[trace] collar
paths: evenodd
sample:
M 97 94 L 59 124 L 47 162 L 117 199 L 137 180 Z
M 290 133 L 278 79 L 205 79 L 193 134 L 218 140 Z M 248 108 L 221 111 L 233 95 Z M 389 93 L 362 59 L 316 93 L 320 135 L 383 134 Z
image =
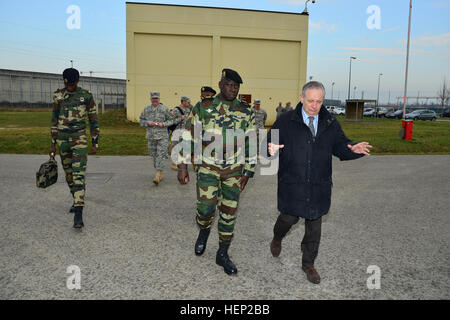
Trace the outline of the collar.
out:
M 309 117 L 310 117 L 305 111 L 302 106 L 301 110 L 303 121 L 304 123 L 308 125 L 309 123 Z M 319 114 L 316 114 L 313 118 L 315 119 L 313 120 L 315 124 L 317 124 L 319 116 Z
M 322 106 L 317 116 L 318 116 L 319 128 L 324 121 L 328 127 L 335 119 L 326 109 L 325 106 Z M 303 113 L 302 115 L 303 106 L 301 102 L 299 102 L 295 109 L 292 113 L 291 120 L 303 123 Z
M 217 94 L 215 98 L 215 102 L 218 101 L 218 104 L 225 104 L 229 106 L 236 106 L 240 104 L 240 101 L 236 98 L 232 101 L 226 101 L 222 100 L 221 95 L 222 94 Z

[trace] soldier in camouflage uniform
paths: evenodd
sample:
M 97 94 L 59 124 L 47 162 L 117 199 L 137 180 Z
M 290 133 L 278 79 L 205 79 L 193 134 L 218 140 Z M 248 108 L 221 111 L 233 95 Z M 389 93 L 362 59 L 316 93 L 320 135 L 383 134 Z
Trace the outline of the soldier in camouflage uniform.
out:
M 216 91 L 212 88 L 208 86 L 203 86 L 201 89 L 201 100 L 203 101 L 205 99 L 212 99 L 216 95 Z
M 211 104 L 213 101 L 216 94 L 216 91 L 212 88 L 208 86 L 203 86 L 201 89 L 201 95 L 200 97 L 201 101 L 197 103 L 195 107 L 200 108 L 202 104 Z M 194 159 L 192 158 L 191 161 L 194 170 L 197 174 L 199 166 L 194 163 Z M 187 117 L 186 117 L 183 129 L 185 128 L 187 120 Z M 193 108 L 192 106 L 190 110 L 194 109 Z M 173 158 L 176 159 L 176 156 Z
M 285 112 L 285 110 L 283 106 L 282 107 L 282 102 L 279 102 L 278 108 L 277 106 L 276 109 L 276 114 L 277 112 L 276 118 L 278 119 L 283 112 Z
M 181 99 L 181 104 L 178 106 L 172 109 L 173 123 L 173 124 L 177 126 L 175 127 L 174 131 L 177 130 L 184 129 L 186 124 L 187 119 L 192 109 L 191 101 L 189 97 L 183 96 Z M 179 142 L 179 140 L 176 141 L 172 140 L 172 148 L 174 148 Z M 177 170 L 178 170 L 177 166 L 173 161 L 172 165 L 172 169 L 176 171 Z
M 148 141 L 149 156 L 154 158 L 154 168 L 157 170 L 153 181 L 157 186 L 163 178 L 163 174 L 162 172 L 165 166 L 165 163 L 168 158 L 169 142 L 169 135 L 167 127 L 173 124 L 173 117 L 168 107 L 160 103 L 160 92 L 151 92 L 151 104 L 145 108 L 140 117 L 140 125 L 147 128 L 146 138 Z
M 68 68 L 63 73 L 65 88 L 55 91 L 53 98 L 53 108 L 51 126 L 51 136 L 52 140 L 51 149 L 51 154 L 55 155 L 57 143 L 61 159 L 62 165 L 65 172 L 67 182 L 74 200 L 73 206 L 70 211 L 75 213 L 74 220 L 74 228 L 82 228 L 84 225 L 82 218 L 85 196 L 85 175 L 87 162 L 88 144 L 86 133 L 86 118 L 89 118 L 90 132 L 92 140 L 91 154 L 96 154 L 99 140 L 99 127 L 96 106 L 92 94 L 88 91 L 78 87 L 79 73 L 76 69 Z
M 265 128 L 265 123 L 267 119 L 267 114 L 265 110 L 260 108 L 261 101 L 259 99 L 255 99 L 254 102 L 255 122 L 255 126 L 257 131 L 257 137 L 258 155 L 259 155 L 261 139 L 260 134 L 260 130 L 264 130 Z
M 181 184 L 189 184 L 189 176 L 187 166 L 194 152 L 195 161 L 200 164 L 197 179 L 197 211 L 196 220 L 200 230 L 195 246 L 195 255 L 202 255 L 205 249 L 211 226 L 215 216 L 216 206 L 219 210 L 218 230 L 219 234 L 219 249 L 216 256 L 216 263 L 224 268 L 225 272 L 230 275 L 237 274 L 237 268 L 227 255 L 233 236 L 237 210 L 240 193 L 244 190 L 249 178 L 253 177 L 256 163 L 256 148 L 255 115 L 250 105 L 236 98 L 239 91 L 242 80 L 238 73 L 230 69 L 224 69 L 219 84 L 221 93 L 213 99 L 205 99 L 195 106 L 187 120 L 186 129 L 183 134 L 183 147 L 191 145 L 191 153 L 184 156 L 179 166 L 178 179 Z M 229 129 L 235 133 L 238 128 L 244 137 L 236 139 L 226 135 Z M 202 127 L 202 142 L 195 135 L 195 129 L 200 123 Z M 216 148 L 208 155 L 212 142 L 223 149 L 223 155 Z M 215 134 L 213 142 L 204 137 L 209 133 Z M 195 154 L 196 145 L 201 145 L 202 154 Z M 241 155 L 242 161 L 238 160 Z

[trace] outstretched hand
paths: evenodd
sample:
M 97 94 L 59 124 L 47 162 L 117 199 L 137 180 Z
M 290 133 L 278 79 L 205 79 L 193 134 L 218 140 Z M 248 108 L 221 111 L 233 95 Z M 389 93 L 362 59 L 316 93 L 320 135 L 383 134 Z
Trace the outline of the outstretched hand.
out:
M 353 145 L 348 145 L 348 148 L 353 152 L 358 154 L 362 154 L 370 156 L 370 148 L 372 148 L 374 147 L 368 144 L 370 143 L 366 142 L 363 142 Z
M 280 149 L 284 148 L 284 145 L 277 145 L 270 143 L 268 145 L 269 149 L 269 153 L 271 157 L 272 156 Z

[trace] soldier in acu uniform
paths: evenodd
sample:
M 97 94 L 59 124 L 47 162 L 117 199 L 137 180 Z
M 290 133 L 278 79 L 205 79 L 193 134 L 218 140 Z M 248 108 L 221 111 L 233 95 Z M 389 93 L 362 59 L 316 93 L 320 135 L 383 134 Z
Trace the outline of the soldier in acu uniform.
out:
M 278 119 L 283 112 L 285 112 L 285 110 L 282 105 L 282 102 L 279 102 L 279 104 L 276 108 L 276 114 L 277 112 L 276 118 Z
M 267 114 L 265 110 L 260 108 L 261 102 L 259 99 L 255 99 L 254 102 L 255 122 L 257 137 L 258 143 L 257 141 L 258 149 L 258 155 L 259 155 L 261 139 L 260 134 L 260 130 L 264 130 L 265 128 L 265 123 L 267 119 Z
M 294 110 L 291 105 L 291 102 L 287 102 L 286 105 L 284 112 L 286 112 Z
M 220 84 L 220 94 L 212 99 L 205 99 L 195 106 L 187 120 L 186 129 L 183 134 L 183 146 L 191 144 L 191 154 L 184 155 L 182 163 L 178 165 L 178 179 L 181 184 L 189 184 L 189 175 L 186 167 L 195 149 L 195 145 L 201 144 L 203 151 L 201 155 L 194 154 L 196 161 L 201 162 L 197 176 L 197 211 L 196 220 L 200 230 L 195 246 L 195 255 L 203 255 L 217 206 L 219 210 L 218 230 L 219 234 L 219 247 L 216 257 L 216 263 L 224 268 L 225 272 L 230 275 L 237 274 L 237 268 L 229 258 L 228 251 L 233 237 L 236 215 L 240 193 L 244 190 L 249 178 L 253 177 L 256 163 L 256 148 L 255 115 L 251 106 L 237 99 L 238 94 L 242 80 L 238 73 L 230 69 L 223 69 Z M 207 140 L 204 133 L 215 134 L 214 143 L 224 147 L 222 156 L 217 150 L 208 154 L 209 141 L 198 141 L 198 137 L 194 136 L 194 126 L 198 126 L 200 122 L 202 126 L 202 140 Z M 238 129 L 245 133 L 246 139 L 227 141 L 226 131 L 230 129 L 234 132 Z M 244 161 L 237 161 L 240 154 L 244 155 Z M 227 149 L 232 150 L 227 153 Z
M 69 212 L 75 212 L 74 219 L 74 228 L 82 228 L 84 225 L 82 217 L 85 197 L 85 175 L 87 163 L 88 145 L 86 133 L 86 118 L 89 118 L 90 132 L 92 140 L 91 154 L 96 154 L 99 140 L 99 127 L 96 106 L 92 94 L 88 91 L 78 87 L 79 73 L 76 69 L 70 68 L 63 71 L 63 76 L 65 88 L 55 91 L 53 98 L 53 108 L 51 126 L 51 136 L 52 140 L 51 149 L 51 153 L 55 155 L 57 143 L 61 159 L 62 165 L 65 172 L 67 182 L 74 200 L 73 205 Z
M 160 103 L 160 92 L 151 92 L 151 104 L 145 108 L 140 117 L 140 125 L 147 128 L 146 138 L 148 142 L 149 153 L 150 157 L 154 158 L 154 168 L 157 170 L 153 181 L 157 186 L 163 178 L 163 170 L 165 166 L 165 163 L 168 158 L 169 142 L 169 135 L 167 127 L 173 124 L 173 117 L 168 107 Z

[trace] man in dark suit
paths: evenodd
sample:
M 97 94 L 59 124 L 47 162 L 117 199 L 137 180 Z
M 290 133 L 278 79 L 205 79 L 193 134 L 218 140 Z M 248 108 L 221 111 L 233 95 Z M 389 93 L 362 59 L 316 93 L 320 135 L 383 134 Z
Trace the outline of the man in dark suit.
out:
M 369 154 L 371 146 L 366 142 L 353 143 L 345 135 L 338 121 L 322 105 L 325 95 L 325 88 L 320 82 L 312 81 L 304 85 L 300 99 L 301 101 L 294 110 L 284 113 L 277 119 L 268 135 L 268 149 L 271 156 L 279 152 L 278 187 L 278 208 L 280 214 L 274 227 L 274 236 L 270 246 L 272 255 L 277 258 L 280 254 L 282 240 L 292 226 L 298 222 L 300 217 L 305 219 L 305 234 L 301 245 L 302 253 L 302 269 L 306 274 L 309 281 L 316 284 L 320 283 L 320 277 L 314 266 L 314 262 L 317 257 L 321 234 L 322 216 L 328 213 L 330 207 L 332 182 L 332 155 L 344 160 L 353 160 Z M 279 144 L 271 144 L 271 135 L 273 130 L 279 130 Z

